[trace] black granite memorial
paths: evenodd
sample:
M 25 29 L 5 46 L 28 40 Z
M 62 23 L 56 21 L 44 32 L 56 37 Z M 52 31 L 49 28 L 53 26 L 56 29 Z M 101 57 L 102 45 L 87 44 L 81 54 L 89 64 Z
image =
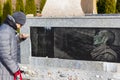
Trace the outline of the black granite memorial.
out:
M 32 50 L 32 56 L 39 57 L 59 58 L 64 59 L 84 60 L 98 60 L 96 56 L 96 59 L 93 59 L 91 53 L 96 47 L 96 45 L 94 45 L 94 36 L 98 34 L 100 31 L 104 30 L 111 31 L 114 35 L 114 40 L 112 44 L 108 46 L 112 49 L 116 54 L 105 55 L 105 58 L 109 58 L 110 56 L 114 57 L 111 59 L 117 58 L 117 60 L 113 61 L 114 62 L 120 62 L 119 58 L 120 56 L 120 29 L 118 28 L 91 28 L 73 27 L 53 27 L 49 28 L 43 27 L 31 27 L 30 30 L 31 43 L 32 47 L 31 52 Z M 106 61 L 108 60 L 104 60 L 100 59 L 102 61 Z M 104 55 L 103 53 L 102 56 Z M 112 62 L 112 60 L 110 61 Z M 101 55 L 100 56 L 101 58 Z

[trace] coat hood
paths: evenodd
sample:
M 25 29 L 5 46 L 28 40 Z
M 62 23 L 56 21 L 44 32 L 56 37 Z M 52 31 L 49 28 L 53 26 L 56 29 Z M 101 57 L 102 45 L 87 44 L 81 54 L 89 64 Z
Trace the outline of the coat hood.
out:
M 14 18 L 10 15 L 8 15 L 5 20 L 4 23 L 7 24 L 14 29 L 17 30 L 16 22 L 15 22 Z

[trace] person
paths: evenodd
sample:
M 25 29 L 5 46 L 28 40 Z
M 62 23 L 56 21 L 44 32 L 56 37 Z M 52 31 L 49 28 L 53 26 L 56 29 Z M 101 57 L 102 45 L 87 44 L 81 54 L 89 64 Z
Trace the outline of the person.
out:
M 95 35 L 94 38 L 94 45 L 96 46 L 94 50 L 93 48 L 93 51 L 89 54 L 91 54 L 93 60 L 102 61 L 112 62 L 116 62 L 117 60 L 117 54 L 113 49 L 112 50 L 110 46 L 112 46 L 114 42 L 115 38 L 115 35 L 112 31 L 108 30 L 101 30 L 98 32 L 99 33 Z
M 14 13 L 12 14 L 14 15 L 7 15 L 6 19 L 5 20 L 1 26 L 0 27 L 0 80 L 16 80 L 17 77 L 20 76 L 20 80 L 22 80 L 22 78 L 20 68 L 18 64 L 17 58 L 18 48 L 19 43 L 17 42 L 21 42 L 20 41 L 25 39 L 29 36 L 25 34 L 21 34 L 17 35 L 16 32 L 16 30 L 19 29 L 25 24 L 26 20 L 26 15 L 22 12 L 16 12 Z

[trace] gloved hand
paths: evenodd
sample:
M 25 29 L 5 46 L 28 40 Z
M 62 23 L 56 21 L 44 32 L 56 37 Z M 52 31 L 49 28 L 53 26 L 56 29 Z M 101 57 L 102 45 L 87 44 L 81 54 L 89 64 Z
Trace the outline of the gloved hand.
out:
M 20 79 L 21 80 L 22 80 L 22 78 L 21 71 L 19 69 L 18 71 L 14 73 L 14 80 L 16 80 L 19 75 Z

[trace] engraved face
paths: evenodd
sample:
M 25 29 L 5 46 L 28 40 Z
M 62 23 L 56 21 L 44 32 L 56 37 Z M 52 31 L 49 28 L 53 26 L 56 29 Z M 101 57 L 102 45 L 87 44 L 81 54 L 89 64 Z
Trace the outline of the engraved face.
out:
M 108 39 L 108 35 L 107 37 L 108 31 L 107 30 L 103 30 L 99 32 L 98 33 L 98 34 L 94 36 L 94 45 L 96 45 L 105 44 Z

